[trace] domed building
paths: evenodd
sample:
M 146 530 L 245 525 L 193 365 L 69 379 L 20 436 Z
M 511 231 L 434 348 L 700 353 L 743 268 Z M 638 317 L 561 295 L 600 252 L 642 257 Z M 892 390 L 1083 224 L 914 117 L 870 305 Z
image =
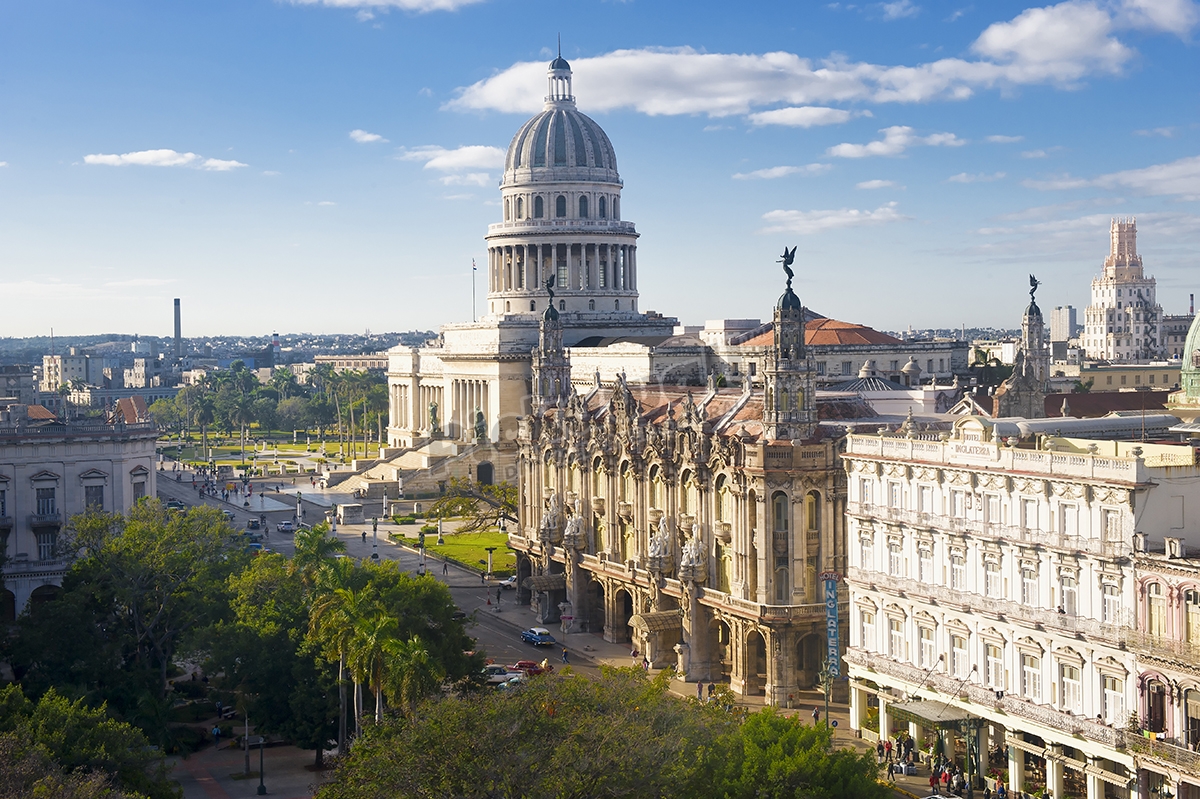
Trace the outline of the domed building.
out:
M 518 419 L 530 412 L 531 353 L 538 343 L 538 325 L 552 298 L 562 323 L 562 345 L 570 347 L 582 341 L 625 336 L 642 337 L 670 336 L 678 320 L 638 309 L 637 234 L 634 224 L 621 218 L 621 180 L 612 143 L 600 125 L 576 108 L 570 64 L 560 56 L 550 64 L 545 109 L 520 126 L 509 147 L 500 186 L 502 218 L 487 231 L 488 265 L 486 313 L 477 321 L 445 325 L 438 340 L 422 347 L 398 347 L 390 350 L 388 376 L 390 400 L 388 443 L 394 457 L 419 448 L 424 478 L 437 478 L 428 464 L 465 455 L 464 445 L 476 450 L 471 477 L 506 479 L 505 455 L 515 441 Z

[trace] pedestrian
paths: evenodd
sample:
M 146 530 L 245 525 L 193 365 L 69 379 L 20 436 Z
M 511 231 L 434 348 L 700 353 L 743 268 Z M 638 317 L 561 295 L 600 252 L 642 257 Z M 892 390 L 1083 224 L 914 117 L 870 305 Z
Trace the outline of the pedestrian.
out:
M 447 575 L 448 573 L 448 561 L 444 559 L 443 562 L 442 571 L 443 575 Z
M 884 744 L 885 751 L 888 762 L 892 762 L 892 751 L 893 747 L 890 739 L 887 739 Z
M 939 780 L 936 772 L 932 772 L 929 778 L 929 783 L 931 792 L 940 794 L 940 791 L 938 787 Z
M 481 571 L 480 575 L 481 579 L 481 584 L 486 584 L 486 577 L 485 573 Z
M 501 603 L 501 597 L 502 589 L 498 587 L 497 590 L 496 600 L 497 610 L 499 610 Z
M 1006 787 L 1003 783 L 998 783 L 996 793 L 996 799 L 1007 799 L 1008 795 Z
M 561 662 L 564 664 L 569 664 L 568 655 L 568 651 L 565 647 L 562 649 Z
M 704 685 L 702 681 L 697 681 L 697 701 L 703 701 L 703 693 Z
M 715 694 L 716 686 L 715 682 L 710 682 L 707 689 L 708 699 L 710 702 L 713 701 Z
M 882 741 L 877 741 L 876 751 L 877 757 L 877 762 L 884 763 L 884 747 Z
M 648 674 L 650 666 L 649 661 L 643 656 L 642 665 L 643 672 Z
M 892 763 L 888 763 L 887 768 L 887 777 L 888 781 L 894 783 L 895 781 L 895 767 Z
M 222 701 L 218 699 L 215 703 L 218 718 L 221 718 L 223 715 L 223 705 Z
M 219 749 L 219 742 L 221 734 L 220 728 L 217 724 L 213 726 L 212 733 L 214 740 L 214 748 Z
M 812 713 L 812 717 L 814 726 L 818 724 L 820 720 L 820 712 L 819 708 L 814 706 Z
M 985 784 L 984 795 L 984 799 L 992 799 L 992 794 L 990 786 Z
M 361 533 L 362 542 L 365 544 L 366 542 L 367 534 L 365 530 L 365 528 Z

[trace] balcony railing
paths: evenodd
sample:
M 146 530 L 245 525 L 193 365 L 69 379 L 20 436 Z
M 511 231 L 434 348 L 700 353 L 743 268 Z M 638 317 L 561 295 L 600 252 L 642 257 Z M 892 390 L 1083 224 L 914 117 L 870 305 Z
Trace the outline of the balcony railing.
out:
M 1173 657 L 1192 665 L 1200 662 L 1200 643 L 1170 639 L 1152 635 L 1140 630 L 1128 629 L 1126 633 L 1126 640 L 1127 646 L 1141 654 L 1151 655 L 1162 658 Z
M 11 529 L 14 525 L 14 521 L 12 516 L 0 516 L 0 529 Z
M 38 513 L 30 514 L 30 527 L 61 525 L 62 521 L 61 513 L 55 512 L 49 513 Z
M 116 424 L 92 423 L 80 423 L 70 422 L 63 425 L 35 426 L 6 426 L 0 427 L 0 437 L 43 436 L 64 436 L 103 434 L 116 434 L 134 432 L 159 432 L 156 424 L 152 422 L 124 423 Z
M 975 520 L 862 503 L 847 502 L 847 513 L 862 518 L 887 520 L 919 528 L 964 534 L 1001 541 L 1038 545 L 1062 550 L 1114 557 L 1127 557 L 1131 554 L 1133 529 L 1131 520 L 1104 540 L 1099 539 L 990 523 Z
M 1124 610 L 1121 618 L 1112 623 L 1102 622 L 1090 618 L 1059 613 L 1055 610 L 1042 609 L 1003 599 L 985 596 L 916 580 L 853 567 L 848 570 L 847 576 L 850 581 L 921 599 L 925 599 L 990 615 L 999 615 L 1009 619 L 1123 646 L 1131 630 L 1133 613 Z
M 1200 775 L 1200 754 L 1170 741 L 1160 739 L 1154 740 L 1132 731 L 1114 731 L 1120 734 L 1127 749 L 1164 764 L 1187 770 L 1194 776 Z

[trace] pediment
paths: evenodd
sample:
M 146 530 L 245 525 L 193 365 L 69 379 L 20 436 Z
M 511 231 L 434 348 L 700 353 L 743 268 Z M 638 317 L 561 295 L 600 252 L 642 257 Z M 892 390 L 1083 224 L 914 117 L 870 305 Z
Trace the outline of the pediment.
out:
M 35 482 L 48 481 L 58 481 L 62 477 L 58 474 L 45 469 L 31 476 L 30 480 Z
M 107 479 L 109 474 L 101 470 L 93 468 L 82 472 L 79 476 L 81 480 L 88 480 Z
M 130 475 L 135 477 L 148 475 L 151 471 L 142 465 L 139 465 L 130 470 Z

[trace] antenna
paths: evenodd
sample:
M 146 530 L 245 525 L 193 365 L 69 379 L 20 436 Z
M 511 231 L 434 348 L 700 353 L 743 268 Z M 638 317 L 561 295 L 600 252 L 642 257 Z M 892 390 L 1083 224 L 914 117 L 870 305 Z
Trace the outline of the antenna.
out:
M 558 33 L 557 37 L 558 41 L 558 57 L 561 58 L 561 33 Z

